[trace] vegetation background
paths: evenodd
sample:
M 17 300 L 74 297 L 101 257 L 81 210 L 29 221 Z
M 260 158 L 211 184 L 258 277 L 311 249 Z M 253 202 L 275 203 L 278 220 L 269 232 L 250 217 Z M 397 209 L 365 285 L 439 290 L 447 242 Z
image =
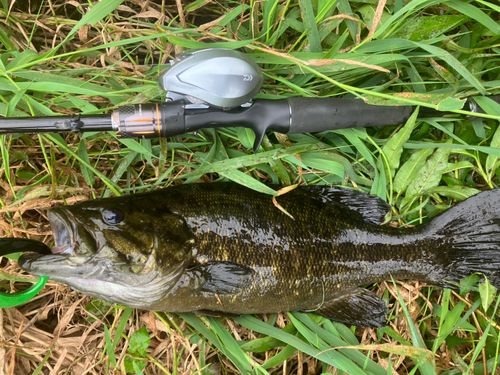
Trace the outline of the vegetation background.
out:
M 334 184 L 374 194 L 389 202 L 393 208 L 387 225 L 400 226 L 416 225 L 481 190 L 496 188 L 499 182 L 500 150 L 500 105 L 485 96 L 500 94 L 500 4 L 493 0 L 309 0 L 227 1 L 223 0 L 169 1 L 108 0 L 82 2 L 56 0 L 0 1 L 0 116 L 11 117 L 104 113 L 120 105 L 164 100 L 165 93 L 159 90 L 155 78 L 170 65 L 168 61 L 184 50 L 217 47 L 243 49 L 262 66 L 266 81 L 258 97 L 275 99 L 291 96 L 324 97 L 360 97 L 369 103 L 420 105 L 420 114 L 426 107 L 455 112 L 444 117 L 420 118 L 418 109 L 405 125 L 296 135 L 268 134 L 257 154 L 251 152 L 253 133 L 243 128 L 209 129 L 168 139 L 152 140 L 119 140 L 112 133 L 15 135 L 0 135 L 0 236 L 37 239 L 50 244 L 52 239 L 45 208 L 100 197 L 141 192 L 181 183 L 206 183 L 229 180 L 276 195 L 263 184 Z M 415 282 L 388 282 L 370 286 L 389 306 L 389 324 L 384 330 L 349 327 L 309 314 L 292 313 L 222 319 L 185 314 L 176 315 L 133 310 L 76 294 L 64 285 L 49 282 L 44 290 L 27 305 L 0 310 L 0 374 L 99 374 L 132 372 L 138 374 L 241 374 L 338 374 L 425 374 L 498 373 L 499 333 L 497 291 L 487 283 L 472 287 L 478 276 L 465 280 L 460 291 L 443 290 Z M 1 259 L 0 290 L 18 290 L 31 278 L 21 273 L 14 260 Z M 461 108 L 470 95 L 487 111 L 482 118 L 468 118 Z

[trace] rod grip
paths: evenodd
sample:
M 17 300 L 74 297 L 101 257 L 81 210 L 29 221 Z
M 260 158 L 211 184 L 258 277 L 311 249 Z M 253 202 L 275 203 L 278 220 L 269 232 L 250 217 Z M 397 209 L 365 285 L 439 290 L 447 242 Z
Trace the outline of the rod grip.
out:
M 369 105 L 358 99 L 318 98 L 308 98 L 294 97 L 288 99 L 291 110 L 291 121 L 289 134 L 319 132 L 323 131 L 357 127 L 365 127 L 391 125 L 397 125 L 405 121 L 410 117 L 412 110 L 411 106 L 385 106 Z

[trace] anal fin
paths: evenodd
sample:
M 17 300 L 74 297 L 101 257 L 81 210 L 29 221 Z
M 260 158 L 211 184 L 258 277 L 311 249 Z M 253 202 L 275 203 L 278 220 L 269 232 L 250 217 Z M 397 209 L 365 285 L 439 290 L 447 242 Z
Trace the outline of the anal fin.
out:
M 387 325 L 386 317 L 387 313 L 387 307 L 384 301 L 373 293 L 363 288 L 352 288 L 340 293 L 331 300 L 325 302 L 317 309 L 308 311 L 325 317 L 329 319 L 349 325 L 365 327 L 374 327 L 381 328 Z

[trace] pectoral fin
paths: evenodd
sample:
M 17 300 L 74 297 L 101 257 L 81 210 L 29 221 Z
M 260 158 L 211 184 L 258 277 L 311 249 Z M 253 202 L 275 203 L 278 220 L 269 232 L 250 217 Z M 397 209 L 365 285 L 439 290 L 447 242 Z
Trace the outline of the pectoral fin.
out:
M 220 295 L 223 294 L 233 294 L 238 291 L 241 287 L 248 285 L 253 274 L 254 274 L 254 270 L 246 266 L 230 262 L 207 262 L 207 263 L 195 266 L 189 269 L 189 271 L 193 276 L 199 280 L 199 286 L 198 291 L 213 293 Z
M 334 299 L 325 302 L 317 309 L 308 311 L 345 324 L 366 327 L 376 327 L 381 328 L 387 325 L 386 319 L 387 307 L 383 300 L 368 290 L 363 288 L 349 289 L 334 297 Z

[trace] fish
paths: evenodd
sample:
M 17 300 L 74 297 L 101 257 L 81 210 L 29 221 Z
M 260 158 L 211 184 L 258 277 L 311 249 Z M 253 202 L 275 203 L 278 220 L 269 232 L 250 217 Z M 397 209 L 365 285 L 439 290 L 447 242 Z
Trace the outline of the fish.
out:
M 169 312 L 189 312 L 217 316 L 233 316 L 294 311 L 309 312 L 349 325 L 380 328 L 387 324 L 387 306 L 381 298 L 363 286 L 388 280 L 416 280 L 443 287 L 455 287 L 462 278 L 477 272 L 483 273 L 493 285 L 500 285 L 500 189 L 485 191 L 459 203 L 421 225 L 410 228 L 397 228 L 381 225 L 391 207 L 380 198 L 351 189 L 323 186 L 301 186 L 277 198 L 290 217 L 273 205 L 271 197 L 234 183 L 212 183 L 208 184 L 185 184 L 141 194 L 85 201 L 74 205 L 57 207 L 47 212 L 56 242 L 51 255 L 25 253 L 19 259 L 20 268 L 32 274 L 48 276 L 51 280 L 63 283 L 84 294 L 135 308 Z

